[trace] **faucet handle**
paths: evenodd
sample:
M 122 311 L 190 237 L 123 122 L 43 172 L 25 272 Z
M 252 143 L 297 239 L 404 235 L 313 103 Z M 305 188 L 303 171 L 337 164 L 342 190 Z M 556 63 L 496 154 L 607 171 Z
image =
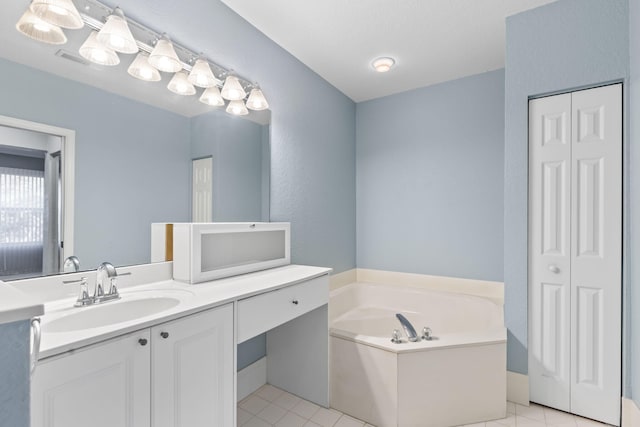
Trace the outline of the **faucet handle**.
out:
M 401 339 L 400 335 L 400 331 L 398 329 L 394 329 L 392 335 L 391 342 L 394 343 L 398 344 L 402 342 Z
M 87 277 L 81 277 L 81 280 L 70 281 L 66 281 L 63 283 L 69 283 L 80 282 L 80 292 L 76 302 L 74 305 L 77 307 L 80 307 L 90 305 L 93 303 L 93 299 L 89 296 L 88 291 Z
M 432 331 L 431 328 L 425 326 L 422 330 L 422 338 L 423 340 L 427 340 L 429 341 L 433 339 Z

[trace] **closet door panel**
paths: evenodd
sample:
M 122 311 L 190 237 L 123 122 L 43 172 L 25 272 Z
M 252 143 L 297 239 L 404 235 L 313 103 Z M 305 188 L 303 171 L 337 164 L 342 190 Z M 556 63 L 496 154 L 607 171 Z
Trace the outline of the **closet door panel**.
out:
M 571 412 L 616 425 L 620 424 L 621 362 L 621 291 L 622 227 L 622 88 L 619 84 L 572 93 L 572 207 L 571 218 L 572 230 L 571 253 L 571 351 L 573 358 L 571 373 Z
M 529 368 L 531 400 L 568 411 L 570 407 L 570 353 L 569 340 L 570 328 L 570 189 L 571 163 L 571 94 L 532 100 L 529 104 L 529 247 L 529 298 L 530 302 L 529 319 Z

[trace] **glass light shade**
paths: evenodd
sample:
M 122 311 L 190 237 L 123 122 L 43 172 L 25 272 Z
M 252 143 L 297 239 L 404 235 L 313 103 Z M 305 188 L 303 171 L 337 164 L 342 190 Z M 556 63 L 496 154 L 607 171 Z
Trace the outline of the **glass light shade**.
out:
M 37 16 L 46 22 L 60 27 L 72 29 L 78 29 L 83 27 L 84 23 L 77 9 L 71 0 L 33 0 L 29 7 L 30 10 Z
M 119 7 L 116 7 L 103 26 L 98 33 L 97 38 L 99 42 L 117 52 L 129 54 L 138 53 L 138 48 L 137 44 L 132 34 L 122 11 Z
M 213 86 L 206 89 L 203 93 L 199 99 L 204 104 L 212 106 L 223 106 L 225 103 L 224 99 L 223 99 L 217 86 Z
M 165 35 L 164 37 L 158 40 L 149 57 L 149 62 L 152 66 L 161 71 L 174 73 L 179 71 L 183 68 L 180 60 L 176 53 L 172 43 Z
M 257 111 L 267 109 L 269 106 L 265 97 L 263 93 L 260 88 L 253 88 L 250 93 L 245 106 L 249 109 Z
M 232 101 L 242 100 L 246 97 L 246 93 L 239 81 L 238 78 L 232 75 L 228 75 L 226 79 L 221 92 L 221 96 L 225 99 Z
M 116 52 L 100 43 L 97 39 L 97 32 L 93 31 L 82 45 L 79 50 L 80 55 L 91 62 L 101 65 L 114 66 L 119 64 L 120 60 Z
M 142 53 L 138 53 L 138 54 L 127 70 L 130 75 L 138 79 L 145 81 L 157 81 L 161 80 L 161 77 L 159 71 L 148 63 L 148 56 Z
M 381 73 L 389 71 L 395 64 L 395 60 L 393 58 L 387 57 L 380 57 L 373 61 L 372 65 L 375 70 L 376 71 Z
M 183 95 L 188 96 L 193 95 L 197 92 L 195 88 L 188 80 L 186 72 L 180 71 L 173 76 L 167 87 L 170 91 L 179 95 Z
M 210 67 L 209 63 L 201 59 L 197 59 L 188 77 L 189 82 L 196 86 L 204 88 L 208 88 L 216 85 L 218 81 L 215 77 Z
M 27 10 L 18 21 L 16 25 L 16 29 L 23 34 L 35 40 L 51 44 L 63 44 L 67 42 L 67 38 L 62 29 L 54 25 L 48 23 L 39 18 L 29 10 Z
M 246 115 L 250 113 L 242 100 L 233 100 L 235 101 L 230 101 L 226 109 L 226 112 L 231 114 L 234 115 Z

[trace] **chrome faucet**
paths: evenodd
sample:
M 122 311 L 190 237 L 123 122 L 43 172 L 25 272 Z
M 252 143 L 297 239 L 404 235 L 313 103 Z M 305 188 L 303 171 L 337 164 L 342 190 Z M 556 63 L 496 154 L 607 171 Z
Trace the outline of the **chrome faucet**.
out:
M 82 277 L 78 280 L 64 281 L 65 284 L 76 283 L 80 283 L 80 293 L 75 304 L 76 307 L 82 307 L 114 300 L 120 299 L 116 284 L 116 279 L 118 274 L 114 266 L 108 262 L 103 262 L 98 267 L 96 271 L 96 279 L 92 294 L 88 291 L 87 277 Z M 132 273 L 125 273 L 121 275 L 128 275 Z
M 80 262 L 77 256 L 72 255 L 66 258 L 63 265 L 63 272 L 78 272 L 80 269 Z
M 103 262 L 98 267 L 96 271 L 96 279 L 94 293 L 94 298 L 97 302 L 101 302 L 120 298 L 115 283 L 115 279 L 118 275 L 114 266 L 108 262 Z
M 397 313 L 396 316 L 406 333 L 407 337 L 410 342 L 416 342 L 421 339 L 418 335 L 414 327 L 404 315 Z

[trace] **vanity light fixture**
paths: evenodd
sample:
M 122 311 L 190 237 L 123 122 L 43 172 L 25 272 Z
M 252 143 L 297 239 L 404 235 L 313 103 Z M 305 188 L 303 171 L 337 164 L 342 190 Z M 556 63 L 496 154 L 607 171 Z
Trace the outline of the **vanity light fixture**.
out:
M 114 66 L 119 64 L 120 60 L 116 52 L 100 43 L 97 38 L 97 31 L 92 31 L 87 39 L 80 48 L 79 52 L 81 56 L 90 61 L 99 65 Z
M 227 104 L 226 112 L 231 114 L 234 115 L 245 115 L 249 114 L 249 112 L 246 106 L 242 100 L 232 100 L 234 101 L 230 101 L 228 105 Z
M 181 95 L 187 96 L 194 95 L 196 91 L 195 87 L 188 80 L 187 74 L 183 71 L 178 71 L 173 77 L 167 86 L 170 91 L 176 94 Z
M 203 88 L 208 88 L 216 85 L 220 82 L 215 77 L 208 62 L 200 58 L 196 59 L 192 69 L 188 77 L 189 82 L 196 86 Z
M 389 57 L 382 57 L 375 59 L 372 63 L 372 65 L 375 70 L 376 71 L 380 73 L 388 72 L 395 64 L 395 60 L 393 58 Z
M 29 7 L 29 8 L 36 16 L 49 23 L 56 26 L 71 29 L 78 29 L 83 27 L 84 23 L 82 18 L 72 1 L 73 0 L 33 0 Z
M 122 10 L 117 6 L 98 33 L 97 37 L 98 41 L 115 51 L 127 54 L 138 53 L 138 46 L 130 30 Z
M 223 99 L 217 86 L 213 86 L 206 89 L 203 93 L 199 99 L 204 104 L 212 106 L 223 106 L 225 103 L 224 99 Z
M 129 67 L 127 71 L 130 75 L 138 79 L 145 81 L 149 81 L 153 82 L 161 80 L 161 76 L 158 70 L 150 65 L 148 61 L 148 55 L 144 53 L 140 52 L 136 57 Z
M 35 40 L 50 44 L 63 44 L 67 42 L 67 38 L 62 29 L 59 27 L 46 22 L 34 14 L 28 8 L 16 24 L 16 29 L 23 34 Z
M 256 84 L 251 90 L 246 102 L 246 107 L 251 110 L 258 111 L 267 109 L 269 106 L 266 99 L 259 86 Z
M 224 99 L 231 101 L 238 101 L 243 100 L 246 96 L 246 92 L 240 83 L 237 77 L 230 73 L 226 78 L 224 84 L 222 88 L 221 95 Z
M 166 34 L 163 34 L 162 38 L 157 41 L 149 57 L 149 63 L 154 67 L 160 71 L 174 73 L 180 71 L 182 68 L 182 64 L 176 52 L 172 43 Z
M 91 32 L 80 48 L 80 55 L 91 62 L 102 65 L 113 66 L 121 63 L 118 53 L 137 54 L 127 69 L 128 74 L 143 81 L 162 81 L 161 72 L 174 73 L 167 87 L 174 93 L 182 95 L 193 95 L 203 88 L 199 100 L 204 104 L 214 107 L 227 105 L 226 111 L 235 115 L 249 115 L 249 109 L 257 111 L 270 108 L 260 87 L 229 69 L 219 65 L 193 50 L 172 42 L 167 35 L 126 17 L 122 9 L 109 7 L 98 0 L 30 0 L 29 7 L 16 25 L 17 30 L 37 41 L 54 44 L 64 44 L 68 40 L 62 28 L 80 28 L 85 25 L 90 28 Z M 82 5 L 81 12 L 73 4 Z

